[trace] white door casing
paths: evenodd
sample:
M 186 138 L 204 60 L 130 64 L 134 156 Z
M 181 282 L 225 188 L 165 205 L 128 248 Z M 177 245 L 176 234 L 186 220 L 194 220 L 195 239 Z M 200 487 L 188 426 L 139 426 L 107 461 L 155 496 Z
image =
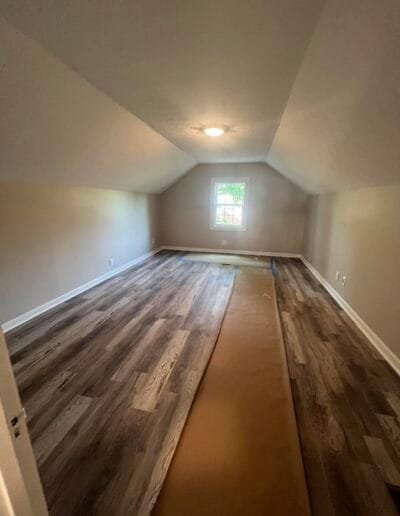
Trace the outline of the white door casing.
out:
M 0 514 L 7 516 L 47 516 L 48 513 L 39 476 L 30 440 L 25 417 L 13 373 L 4 336 L 0 328 L 0 461 Z

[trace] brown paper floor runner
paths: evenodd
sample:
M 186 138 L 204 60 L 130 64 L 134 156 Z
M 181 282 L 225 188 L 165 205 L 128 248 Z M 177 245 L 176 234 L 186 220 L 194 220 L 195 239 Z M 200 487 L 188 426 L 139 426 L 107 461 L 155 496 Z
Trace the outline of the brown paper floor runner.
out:
M 229 516 L 242 515 L 300 516 L 309 514 L 309 506 L 285 357 L 277 316 L 273 279 L 268 270 L 247 268 L 238 271 L 232 296 L 215 350 L 194 402 L 161 492 L 152 514 L 158 516 Z

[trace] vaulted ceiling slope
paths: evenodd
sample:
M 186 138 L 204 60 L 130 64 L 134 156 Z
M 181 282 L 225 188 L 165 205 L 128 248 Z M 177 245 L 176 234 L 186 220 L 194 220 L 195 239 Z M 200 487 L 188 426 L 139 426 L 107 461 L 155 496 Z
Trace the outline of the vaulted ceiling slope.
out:
M 297 73 L 323 4 L 323 0 L 125 0 L 98 2 L 62 0 L 2 0 L 0 11 L 12 24 L 37 41 L 95 86 L 200 162 L 264 161 L 279 123 Z M 191 128 L 222 123 L 234 129 L 222 139 L 211 140 Z
M 0 178 L 59 182 L 151 192 L 162 191 L 198 162 L 247 162 L 264 161 L 309 192 L 324 192 L 400 182 L 400 0 L 192 0 L 126 0 L 103 2 L 57 0 L 1 0 L 0 13 L 12 26 L 1 21 L 0 34 L 0 115 L 1 159 Z M 192 128 L 223 124 L 233 129 L 222 138 L 210 139 Z
M 378 185 L 400 183 L 400 0 L 328 0 L 307 51 L 282 118 L 281 122 L 268 156 L 267 162 L 307 190 L 317 192 L 336 191 Z
M 66 184 L 76 186 L 92 186 L 144 192 L 158 192 L 167 187 L 195 164 L 194 160 L 125 109 L 110 99 L 31 40 L 0 18 L 0 139 L 1 143 L 0 160 L 0 180 L 6 180 Z

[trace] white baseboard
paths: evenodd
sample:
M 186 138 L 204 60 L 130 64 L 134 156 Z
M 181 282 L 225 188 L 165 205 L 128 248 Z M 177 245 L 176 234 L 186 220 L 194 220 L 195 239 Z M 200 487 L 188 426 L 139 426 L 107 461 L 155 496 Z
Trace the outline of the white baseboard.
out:
M 160 247 L 138 257 L 133 260 L 94 279 L 39 306 L 26 312 L 15 318 L 2 324 L 1 326 L 4 333 L 5 333 L 17 327 L 39 315 L 76 296 L 87 290 L 124 271 L 137 264 L 158 253 L 162 248 Z
M 175 246 L 162 246 L 136 258 L 118 268 L 104 274 L 35 308 L 28 311 L 13 319 L 2 324 L 2 330 L 5 333 L 15 328 L 41 314 L 103 282 L 112 277 L 117 275 L 163 250 L 171 250 L 193 252 L 206 252 L 262 256 L 300 258 L 306 266 L 322 285 L 337 302 L 382 356 L 400 376 L 400 360 L 386 345 L 357 313 L 339 294 L 330 284 L 302 255 L 294 253 L 269 252 L 263 251 L 234 250 L 205 248 L 198 248 Z
M 339 305 L 347 314 L 366 337 L 382 356 L 391 366 L 400 377 L 400 358 L 395 355 L 358 314 L 340 295 L 320 273 L 302 256 L 301 259 L 306 266 L 316 278 L 335 300 Z
M 11 320 L 4 322 L 1 326 L 4 333 L 5 333 L 25 323 L 37 316 L 78 295 L 114 276 L 117 275 L 135 265 L 156 254 L 164 249 L 169 250 L 204 252 L 215 252 L 235 254 L 253 255 L 291 257 L 301 258 L 301 254 L 281 253 L 273 253 L 256 251 L 234 250 L 226 250 L 195 248 L 178 247 L 172 246 L 162 246 L 143 255 L 138 257 L 122 266 L 92 280 L 45 303 L 26 312 Z
M 300 258 L 303 256 L 301 254 L 280 252 L 255 251 L 243 250 L 233 250 L 222 248 L 223 249 L 203 248 L 186 247 L 176 246 L 163 246 L 162 249 L 169 250 L 181 251 L 192 252 L 217 253 L 222 254 L 234 254 L 249 255 L 260 256 L 281 257 L 296 258 Z

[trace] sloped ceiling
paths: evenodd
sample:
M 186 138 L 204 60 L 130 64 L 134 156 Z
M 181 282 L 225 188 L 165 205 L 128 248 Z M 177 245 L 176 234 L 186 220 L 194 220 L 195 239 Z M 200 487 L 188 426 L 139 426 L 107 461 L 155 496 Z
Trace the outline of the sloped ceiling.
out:
M 323 0 L 122 0 L 115 1 L 25 0 L 1 0 L 0 13 L 15 26 L 37 41 L 94 85 L 199 162 L 264 161 L 280 120 L 306 48 L 320 12 Z M 218 141 L 197 133 L 192 127 L 214 124 L 231 126 L 234 130 Z
M 0 18 L 0 180 L 65 184 L 73 186 L 91 186 L 143 192 L 159 192 L 168 186 L 195 164 L 195 160 L 183 152 L 140 120 L 92 86 L 88 82 L 51 56 L 38 45 L 15 29 Z
M 1 36 L 0 66 L 6 80 L 0 83 L 0 133 L 5 149 L 0 177 L 53 181 L 155 192 L 161 191 L 198 162 L 246 162 L 265 161 L 309 192 L 322 192 L 399 182 L 400 145 L 399 56 L 399 0 L 228 0 L 144 0 L 108 2 L 34 0 L 1 0 L 0 13 L 11 25 Z M 192 128 L 222 124 L 232 129 L 222 138 L 212 140 Z
M 306 54 L 266 162 L 308 190 L 314 192 L 337 191 L 377 185 L 400 184 L 400 0 L 328 0 Z

